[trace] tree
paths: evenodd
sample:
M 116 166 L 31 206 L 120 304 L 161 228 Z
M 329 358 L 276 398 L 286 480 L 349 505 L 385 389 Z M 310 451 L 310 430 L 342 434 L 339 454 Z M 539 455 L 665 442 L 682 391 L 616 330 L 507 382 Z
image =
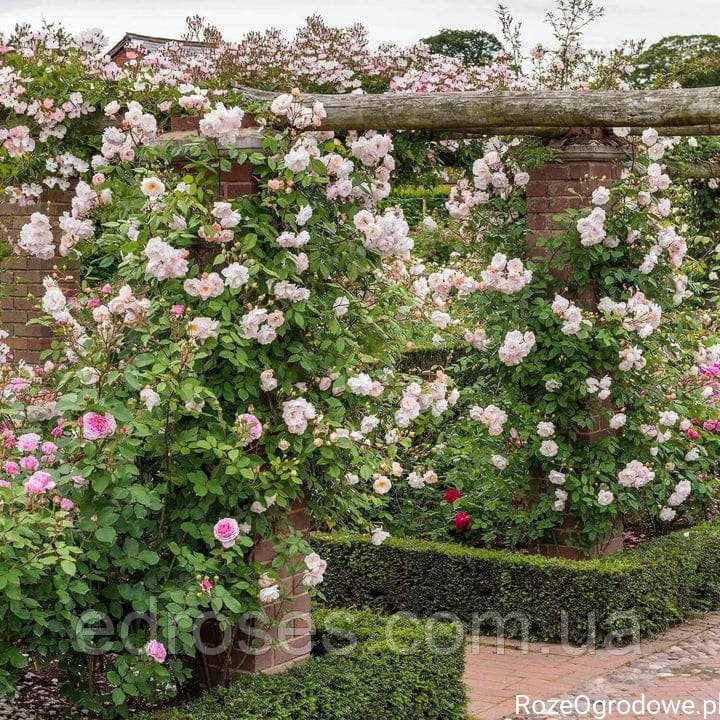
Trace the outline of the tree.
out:
M 462 30 L 442 29 L 439 33 L 433 36 L 423 39 L 433 52 L 447 56 L 460 58 L 467 65 L 487 65 L 497 53 L 503 49 L 502 45 L 495 35 L 482 30 Z
M 702 66 L 710 58 L 720 56 L 720 36 L 708 34 L 699 35 L 678 35 L 665 37 L 652 45 L 639 56 L 633 76 L 638 86 L 656 85 L 665 85 L 676 80 L 686 87 L 708 86 L 717 84 L 719 72 L 702 73 Z M 718 62 L 711 63 L 717 69 Z

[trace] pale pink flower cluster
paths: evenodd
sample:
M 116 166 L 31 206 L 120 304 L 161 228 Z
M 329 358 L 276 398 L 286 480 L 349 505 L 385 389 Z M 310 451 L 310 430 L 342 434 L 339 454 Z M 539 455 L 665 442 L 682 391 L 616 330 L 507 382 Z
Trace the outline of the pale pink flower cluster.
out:
M 445 206 L 451 217 L 457 220 L 463 220 L 467 218 L 471 210 L 478 205 L 484 204 L 489 201 L 490 197 L 488 192 L 481 190 L 471 189 L 467 180 L 463 178 L 455 185 L 451 189 L 448 200 L 446 202 Z
M 304 230 L 298 233 L 294 233 L 289 231 L 282 232 L 278 237 L 276 241 L 278 245 L 284 248 L 296 248 L 305 246 L 310 241 L 310 234 Z
M 277 310 L 270 312 L 263 308 L 255 308 L 242 316 L 241 320 L 242 336 L 247 339 L 254 339 L 262 345 L 267 345 L 273 342 L 277 336 L 277 329 L 284 324 L 284 315 L 281 310 Z
M 662 310 L 659 305 L 648 300 L 642 292 L 635 290 L 626 303 L 613 301 L 607 297 L 602 298 L 597 305 L 599 311 L 623 318 L 623 325 L 627 330 L 636 332 L 640 338 L 647 338 L 660 325 L 662 318 Z
M 148 260 L 148 272 L 154 277 L 159 280 L 184 277 L 188 271 L 188 251 L 184 249 L 177 249 L 173 247 L 159 237 L 153 237 L 147 242 L 144 253 Z
M 415 244 L 409 236 L 409 227 L 403 216 L 402 211 L 398 209 L 389 208 L 381 215 L 375 215 L 367 210 L 360 210 L 354 217 L 353 221 L 356 228 L 361 231 L 364 237 L 363 243 L 365 247 L 378 253 L 383 257 L 396 257 L 409 260 L 410 252 Z
M 295 434 L 302 434 L 307 429 L 308 421 L 316 418 L 317 414 L 314 406 L 302 397 L 283 402 L 282 411 L 283 419 L 290 433 Z
M 558 512 L 563 512 L 566 506 L 566 502 L 568 498 L 568 493 L 564 490 L 557 488 L 555 491 L 555 500 L 553 504 L 553 509 Z
M 635 370 L 642 370 L 645 366 L 647 362 L 643 355 L 642 349 L 636 346 L 626 346 L 619 351 L 619 369 L 624 372 Z
M 49 218 L 45 215 L 38 212 L 33 212 L 28 223 L 24 224 L 20 232 L 18 243 L 19 247 L 26 252 L 34 257 L 45 260 L 53 259 L 55 248 L 52 231 Z
M 284 280 L 273 284 L 272 289 L 273 295 L 278 299 L 288 300 L 294 303 L 308 300 L 310 296 L 310 290 L 288 281 Z
M 486 331 L 482 328 L 478 328 L 472 331 L 466 330 L 463 336 L 466 342 L 479 351 L 483 351 L 487 348 L 488 342 Z
M 234 262 L 223 269 L 221 273 L 225 279 L 225 283 L 229 289 L 238 289 L 244 286 L 249 281 L 249 271 L 247 267 L 237 262 Z
M 244 113 L 241 108 L 235 106 L 227 108 L 223 103 L 219 102 L 214 109 L 206 113 L 199 123 L 199 130 L 202 135 L 217 140 L 219 145 L 223 147 L 230 147 L 236 144 L 241 135 Z
M 282 94 L 276 97 L 272 102 L 270 108 L 274 114 L 287 118 L 289 124 L 293 127 L 299 129 L 303 129 L 312 126 L 319 127 L 327 116 L 324 106 L 321 102 L 316 101 L 310 106 L 303 104 L 301 96 L 299 92 L 293 92 L 293 94 Z
M 606 217 L 605 211 L 600 207 L 595 207 L 588 216 L 577 221 L 577 229 L 580 234 L 580 241 L 582 246 L 589 247 L 602 243 L 606 238 L 606 231 L 604 225 Z
M 456 388 L 448 392 L 449 377 L 441 371 L 437 371 L 435 379 L 429 383 L 423 388 L 419 383 L 414 382 L 405 387 L 399 402 L 399 407 L 394 416 L 395 422 L 398 427 L 406 427 L 424 411 L 429 411 L 433 417 L 439 417 L 450 407 L 454 406 L 459 398 L 459 393 Z
M 618 482 L 625 487 L 630 487 L 638 489 L 646 485 L 654 479 L 655 473 L 642 463 L 635 459 L 628 463 L 624 469 L 618 472 Z
M 352 376 L 347 379 L 347 387 L 351 393 L 360 396 L 368 396 L 377 398 L 382 396 L 384 389 L 383 384 L 376 380 L 373 380 L 367 373 L 359 373 L 358 375 Z
M 495 436 L 502 434 L 503 425 L 507 420 L 507 414 L 500 408 L 492 404 L 484 408 L 476 405 L 471 407 L 469 413 L 471 419 L 481 422 L 488 427 L 488 431 L 490 435 Z
M 29 128 L 23 125 L 19 125 L 9 129 L 5 128 L 0 128 L 0 141 L 2 141 L 2 146 L 12 158 L 19 158 L 25 155 L 32 153 L 35 148 L 35 142 L 31 136 Z
M 606 375 L 599 379 L 593 377 L 589 377 L 585 380 L 587 392 L 590 394 L 597 395 L 598 399 L 604 400 L 610 397 L 611 391 L 612 379 Z
M 497 252 L 493 257 L 489 266 L 481 272 L 481 277 L 484 284 L 489 288 L 503 293 L 510 294 L 518 292 L 532 281 L 532 271 L 524 267 L 522 262 L 518 257 L 508 260 L 506 255 Z
M 692 489 L 690 481 L 686 480 L 680 480 L 675 486 L 673 491 L 668 500 L 668 505 L 675 507 L 681 504 L 690 496 Z
M 218 273 L 212 272 L 210 273 L 203 273 L 200 277 L 186 279 L 183 284 L 183 288 L 188 295 L 206 300 L 217 297 L 223 293 L 225 288 L 224 282 Z
M 324 574 L 327 568 L 327 562 L 314 552 L 305 556 L 304 561 L 306 569 L 302 581 L 305 586 L 314 587 L 323 582 L 324 578 Z
M 110 315 L 123 315 L 123 323 L 131 327 L 136 327 L 142 324 L 150 310 L 151 303 L 147 298 L 137 299 L 129 285 L 124 285 L 119 289 L 117 297 L 112 298 L 106 305 L 100 305 L 92 309 L 92 315 L 96 322 L 101 325 L 110 322 Z
M 194 340 L 202 342 L 211 338 L 218 337 L 220 322 L 204 316 L 198 316 L 188 322 L 188 336 Z
M 360 137 L 350 143 L 350 150 L 353 156 L 359 159 L 364 166 L 368 167 L 373 167 L 386 158 L 393 149 L 393 144 L 390 134 L 368 133 Z
M 552 310 L 554 314 L 563 320 L 563 324 L 561 327 L 561 332 L 566 335 L 576 335 L 580 330 L 583 324 L 591 325 L 588 320 L 583 318 L 581 309 L 571 301 L 558 294 L 556 294 L 552 304 Z
M 507 332 L 503 342 L 498 351 L 498 355 L 500 359 L 505 365 L 512 366 L 520 364 L 525 357 L 530 353 L 535 344 L 535 336 L 533 332 L 527 331 L 523 333 L 518 330 L 513 330 Z

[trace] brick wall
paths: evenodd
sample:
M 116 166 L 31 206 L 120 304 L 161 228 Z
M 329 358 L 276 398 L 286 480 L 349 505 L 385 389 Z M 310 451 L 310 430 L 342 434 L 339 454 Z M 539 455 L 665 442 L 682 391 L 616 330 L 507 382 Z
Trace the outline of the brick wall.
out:
M 8 344 L 13 350 L 16 358 L 32 363 L 39 362 L 41 351 L 49 347 L 50 329 L 39 325 L 28 325 L 28 320 L 38 315 L 38 300 L 44 293 L 42 282 L 43 277 L 54 272 L 54 261 L 42 261 L 24 254 L 10 256 L 0 264 L 0 327 L 9 333 Z M 58 220 L 64 211 L 69 209 L 70 194 L 50 191 L 45 194 L 47 199 L 38 204 L 25 207 L 9 203 L 0 203 L 0 229 L 3 239 L 17 239 L 23 225 L 28 222 L 33 212 L 40 212 L 50 217 L 52 226 L 56 230 Z

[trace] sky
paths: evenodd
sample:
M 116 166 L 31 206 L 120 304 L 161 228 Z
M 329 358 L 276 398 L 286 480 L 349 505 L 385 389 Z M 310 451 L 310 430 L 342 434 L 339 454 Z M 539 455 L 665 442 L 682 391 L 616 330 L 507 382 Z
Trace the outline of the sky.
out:
M 227 40 L 239 39 L 244 32 L 275 26 L 290 36 L 309 14 L 321 14 L 330 25 L 346 25 L 360 20 L 367 27 L 372 45 L 389 40 L 405 45 L 432 34 L 444 27 L 459 28 L 480 28 L 499 34 L 499 27 L 495 14 L 496 3 L 483 0 L 278 0 L 0 0 L 0 30 L 7 32 L 19 21 L 40 25 L 43 20 L 61 22 L 74 32 L 96 26 L 102 28 L 113 45 L 126 31 L 175 38 L 183 32 L 185 16 L 198 13 L 221 28 Z M 605 0 L 606 16 L 588 28 L 586 46 L 604 49 L 614 47 L 625 39 L 647 38 L 650 43 L 668 34 L 720 33 L 720 0 Z M 526 46 L 551 40 L 543 19 L 553 0 L 505 0 L 516 18 L 523 22 L 523 36 Z

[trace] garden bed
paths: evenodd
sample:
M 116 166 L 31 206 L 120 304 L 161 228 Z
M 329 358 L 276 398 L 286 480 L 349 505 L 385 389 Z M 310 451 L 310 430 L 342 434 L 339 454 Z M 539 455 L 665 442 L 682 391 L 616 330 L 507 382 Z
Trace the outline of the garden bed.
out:
M 206 694 L 192 704 L 145 716 L 145 720 L 311 720 L 352 720 L 370 716 L 378 720 L 460 720 L 464 717 L 465 693 L 462 678 L 464 667 L 464 649 L 462 643 L 450 652 L 432 652 L 425 634 L 426 628 L 405 619 L 393 625 L 392 640 L 402 647 L 415 647 L 413 652 L 402 654 L 391 648 L 385 633 L 386 619 L 369 611 L 321 610 L 312 614 L 320 641 L 329 637 L 334 647 L 341 648 L 341 653 L 320 654 L 284 674 L 248 676 L 226 688 L 220 688 Z M 431 636 L 438 647 L 449 649 L 455 643 L 456 629 L 451 625 L 437 624 Z M 355 636 L 358 644 L 347 654 L 347 630 Z
M 504 633 L 506 637 L 521 637 L 522 622 L 506 618 L 513 612 L 525 616 L 530 640 L 587 642 L 589 618 L 594 618 L 595 642 L 600 643 L 610 633 L 633 627 L 627 615 L 631 614 L 641 635 L 654 634 L 700 610 L 720 607 L 720 521 L 713 521 L 684 532 L 676 532 L 652 540 L 633 549 L 598 559 L 579 561 L 473 548 L 455 544 L 392 538 L 376 548 L 365 535 L 315 534 L 314 545 L 329 564 L 324 592 L 328 605 L 363 606 L 386 612 L 408 611 L 424 617 L 441 611 L 451 613 L 481 632 L 494 632 L 499 618 L 505 618 Z M 563 631 L 563 612 L 567 614 L 566 627 Z

